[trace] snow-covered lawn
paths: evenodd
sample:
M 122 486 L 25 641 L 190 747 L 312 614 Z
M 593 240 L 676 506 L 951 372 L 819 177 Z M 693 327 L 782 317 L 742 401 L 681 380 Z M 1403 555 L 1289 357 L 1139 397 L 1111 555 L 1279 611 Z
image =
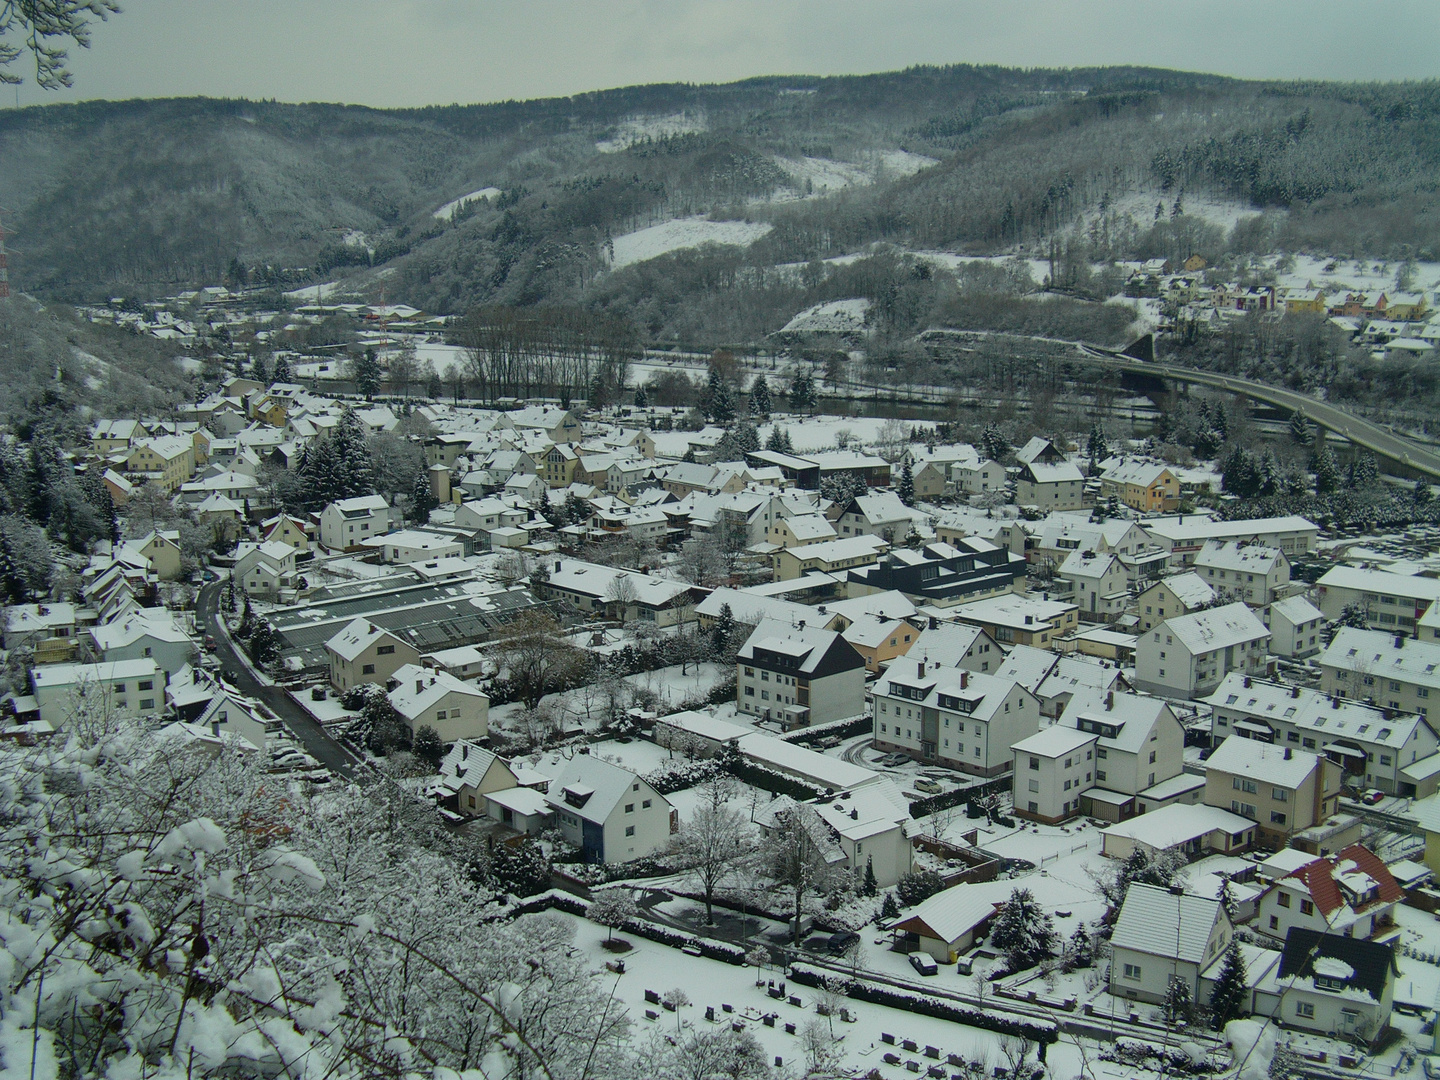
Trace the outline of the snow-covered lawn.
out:
M 864 330 L 865 318 L 871 302 L 863 297 L 828 302 L 812 306 L 794 316 L 781 330 L 792 332 L 830 332 L 835 333 L 858 332 Z
M 660 116 L 640 116 L 623 121 L 615 127 L 613 135 L 608 139 L 597 141 L 596 148 L 600 153 L 619 153 L 640 142 L 706 131 L 708 127 L 704 113 L 694 114 L 681 112 Z
M 695 247 L 708 243 L 746 247 L 767 234 L 773 228 L 769 222 L 713 221 L 699 216 L 669 221 L 614 238 L 611 266 L 615 269 L 654 258 L 672 251 Z

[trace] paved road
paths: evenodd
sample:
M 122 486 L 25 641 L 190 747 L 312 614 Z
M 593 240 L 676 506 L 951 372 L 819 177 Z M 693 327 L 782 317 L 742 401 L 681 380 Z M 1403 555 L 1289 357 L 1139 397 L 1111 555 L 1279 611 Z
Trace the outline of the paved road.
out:
M 1380 456 L 1431 478 L 1440 478 L 1440 454 L 1399 435 L 1388 428 L 1363 419 L 1310 396 L 1242 378 L 1203 371 L 1178 365 L 1136 360 L 1111 351 L 1083 345 L 1082 350 L 1097 364 L 1117 370 L 1143 374 L 1240 393 L 1283 409 L 1300 412 L 1313 422 Z
M 348 778 L 354 775 L 358 762 L 354 755 L 324 731 L 323 727 L 280 687 L 262 683 L 254 677 L 249 667 L 237 654 L 236 649 L 218 616 L 218 608 L 222 586 L 219 582 L 203 586 L 197 599 L 196 610 L 197 620 L 203 632 L 213 636 L 216 644 L 214 651 L 228 680 L 242 693 L 264 702 L 298 739 L 310 755 L 337 775 Z

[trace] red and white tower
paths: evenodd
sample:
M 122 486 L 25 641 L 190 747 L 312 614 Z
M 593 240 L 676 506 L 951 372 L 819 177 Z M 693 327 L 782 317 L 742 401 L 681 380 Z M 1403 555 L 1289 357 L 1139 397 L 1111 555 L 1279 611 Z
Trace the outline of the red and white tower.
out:
M 3 227 L 3 221 L 0 221 L 0 299 L 9 298 L 8 269 L 8 261 L 4 241 L 5 235 Z

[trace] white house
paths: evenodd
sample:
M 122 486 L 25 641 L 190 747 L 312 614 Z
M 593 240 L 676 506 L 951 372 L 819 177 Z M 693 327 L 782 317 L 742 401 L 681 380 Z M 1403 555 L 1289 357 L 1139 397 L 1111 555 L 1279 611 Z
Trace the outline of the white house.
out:
M 1314 859 L 1275 882 L 1260 899 L 1256 929 L 1273 938 L 1285 940 L 1294 928 L 1364 939 L 1372 938 L 1394 927 L 1393 911 L 1406 895 L 1382 860 L 1367 848 L 1357 842 L 1330 856 Z
M 1231 670 L 1253 675 L 1264 675 L 1266 668 L 1266 655 L 1270 634 L 1261 620 L 1244 602 L 1238 602 L 1170 619 L 1138 638 L 1136 648 L 1136 686 L 1142 690 L 1182 698 L 1192 698 L 1210 693 Z
M 576 755 L 552 782 L 546 797 L 563 837 L 583 852 L 585 861 L 596 863 L 628 863 L 666 849 L 673 829 L 673 813 L 669 802 L 645 781 L 629 771 L 587 754 Z
M 195 643 L 185 631 L 175 624 L 173 615 L 168 609 L 147 609 L 135 610 L 111 623 L 87 628 L 86 632 L 97 659 L 107 663 L 128 660 L 153 659 L 167 677 L 179 671 L 193 659 L 196 652 Z
M 1233 936 L 1233 928 L 1221 901 L 1137 883 L 1129 887 L 1111 938 L 1110 992 L 1119 997 L 1156 1003 L 1164 1001 L 1172 980 L 1179 979 L 1189 987 L 1192 1002 L 1200 1000 L 1200 979 L 1203 972 L 1222 957 Z
M 1271 634 L 1270 651 L 1276 655 L 1292 659 L 1299 659 L 1316 654 L 1321 650 L 1320 632 L 1325 620 L 1323 613 L 1303 596 L 1298 594 L 1274 602 L 1261 614 Z
M 737 654 L 737 702 L 740 711 L 753 716 L 781 721 L 787 729 L 861 715 L 865 710 L 864 686 L 865 660 L 838 632 L 766 619 L 756 627 Z
M 1059 578 L 1073 586 L 1073 600 L 1078 607 L 1081 620 L 1093 622 L 1114 622 L 1124 613 L 1129 601 L 1128 575 L 1118 556 L 1089 550 L 1071 552 L 1056 572 Z
M 389 532 L 393 522 L 392 510 L 382 495 L 370 495 L 335 501 L 326 506 L 320 516 L 319 538 L 322 545 L 332 551 L 359 550 L 365 540 Z
M 1015 500 L 1021 506 L 1034 506 L 1044 511 L 1080 509 L 1083 504 L 1084 478 L 1077 466 L 1067 461 L 1045 463 L 1038 460 L 1020 465 Z
M 1014 811 L 1016 816 L 1056 824 L 1080 813 L 1080 793 L 1093 786 L 1094 756 L 1097 735 L 1056 724 L 1045 728 L 1014 744 Z
M 415 664 L 407 664 L 397 669 L 392 676 L 394 683 L 388 694 L 389 702 L 406 722 L 412 736 L 423 726 L 431 726 L 443 743 L 483 739 L 488 735 L 488 696 L 469 683 L 447 672 L 428 669 Z
M 873 745 L 878 749 L 905 753 L 920 761 L 983 776 L 994 776 L 1008 771 L 1013 765 L 1012 745 L 1038 731 L 1040 719 L 1039 698 L 1015 681 L 953 668 L 935 668 L 907 657 L 896 660 L 873 686 Z
M 452 745 L 441 762 L 435 781 L 435 790 L 442 796 L 454 796 L 459 813 L 475 816 L 486 813 L 485 797 L 490 793 L 516 787 L 518 783 L 517 775 L 510 765 L 490 750 L 470 740 L 460 739 Z
M 904 504 L 894 492 L 884 491 L 851 499 L 835 519 L 835 527 L 841 537 L 861 535 L 880 536 L 892 543 L 904 540 L 911 530 L 914 522 L 914 512 Z
M 1357 1039 L 1370 1044 L 1385 1030 L 1392 1011 L 1394 984 L 1398 971 L 1393 942 L 1382 943 L 1296 928 L 1287 936 L 1276 981 L 1284 992 L 1276 1016 L 1287 1026 L 1344 1039 Z
M 257 544 L 245 543 L 239 544 L 232 579 L 238 583 L 247 595 L 270 598 L 277 597 L 281 589 L 291 587 L 296 577 L 296 549 L 280 541 L 268 540 Z
M 908 831 L 910 816 L 907 800 L 893 782 L 882 779 L 810 804 L 823 822 L 830 828 L 845 856 L 847 865 L 863 881 L 867 865 L 873 872 L 880 888 L 890 887 L 911 870 L 913 849 Z
M 1206 852 L 1221 854 L 1237 854 L 1248 849 L 1254 842 L 1256 827 L 1254 822 L 1222 809 L 1206 805 L 1180 805 L 1176 804 L 1133 817 L 1102 830 L 1103 854 L 1111 858 L 1125 860 L 1137 849 L 1143 849 L 1153 855 L 1164 851 L 1174 851 L 1192 858 Z
M 402 529 L 379 536 L 370 537 L 360 543 L 363 548 L 380 551 L 382 562 L 393 564 L 404 564 L 464 556 L 464 544 L 451 535 L 422 529 Z
M 331 684 L 342 692 L 363 683 L 385 684 L 402 666 L 419 664 L 420 652 L 409 642 L 362 617 L 358 617 L 324 644 L 328 658 Z
M 1252 607 L 1263 608 L 1279 598 L 1290 581 L 1290 563 L 1283 553 L 1277 548 L 1256 544 L 1243 544 L 1232 541 L 1208 540 L 1194 558 L 1194 570 L 1224 598 L 1243 601 Z
M 1196 572 L 1188 571 L 1164 578 L 1147 587 L 1137 597 L 1134 608 L 1139 620 L 1139 629 L 1146 632 L 1169 618 L 1189 614 L 1212 604 L 1216 597 L 1216 591 Z
M 133 718 L 158 715 L 163 708 L 166 677 L 154 659 L 145 658 L 93 664 L 53 664 L 34 668 L 31 673 L 31 682 L 40 718 L 58 730 L 64 728 L 79 709 L 86 708 L 96 715 L 105 714 Z

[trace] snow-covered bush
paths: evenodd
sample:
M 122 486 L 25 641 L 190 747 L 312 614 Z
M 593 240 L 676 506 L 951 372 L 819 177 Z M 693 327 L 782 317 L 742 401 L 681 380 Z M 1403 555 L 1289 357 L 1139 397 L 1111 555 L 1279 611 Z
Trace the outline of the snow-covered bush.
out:
M 624 1012 L 606 1007 L 599 983 L 570 956 L 572 925 L 557 915 L 532 915 L 474 932 L 492 907 L 437 828 L 428 828 L 417 802 L 384 782 L 332 790 L 312 799 L 286 789 L 243 755 L 195 753 L 118 724 L 91 742 L 77 736 L 32 750 L 0 745 L 0 1000 L 7 1069 L 48 1080 L 84 1061 L 92 1074 L 173 1079 L 209 1076 L 398 1077 L 442 1067 L 496 1075 L 579 1072 L 588 1057 L 602 1075 L 626 1076 Z M 13 1061 L 12 1048 L 24 1046 L 27 1061 Z

